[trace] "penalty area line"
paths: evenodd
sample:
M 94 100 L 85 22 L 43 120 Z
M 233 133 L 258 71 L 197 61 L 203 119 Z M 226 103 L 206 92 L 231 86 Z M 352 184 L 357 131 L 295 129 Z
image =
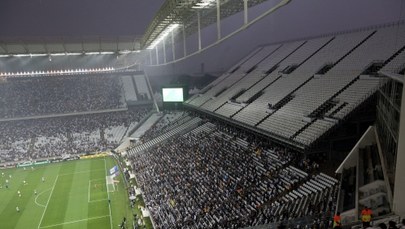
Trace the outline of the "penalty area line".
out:
M 89 218 L 78 220 L 70 221 L 58 224 L 49 225 L 40 227 L 38 228 L 48 228 L 60 226 L 68 224 L 72 224 L 80 222 L 93 220 L 98 219 L 109 217 L 109 215 L 103 215 L 105 216 L 101 216 Z
M 72 173 L 69 173 L 59 174 L 59 176 L 64 176 L 78 174 L 84 173 L 88 173 L 96 171 L 106 171 L 103 169 L 99 169 L 95 170 L 90 170 L 80 171 Z
M 101 199 L 97 200 L 92 200 L 88 202 L 90 203 L 99 202 L 104 201 L 108 201 L 108 199 Z

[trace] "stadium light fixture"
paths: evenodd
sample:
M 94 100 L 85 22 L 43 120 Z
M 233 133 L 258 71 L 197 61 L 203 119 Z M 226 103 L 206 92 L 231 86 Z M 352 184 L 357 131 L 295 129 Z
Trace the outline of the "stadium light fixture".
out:
M 25 57 L 30 55 L 28 54 L 16 54 L 12 56 L 16 57 Z
M 148 49 L 153 49 L 162 41 L 173 31 L 180 25 L 178 24 L 171 24 L 167 26 L 160 34 L 147 48 Z
M 65 53 L 53 53 L 49 55 L 53 56 L 64 56 L 67 54 Z
M 201 1 L 197 3 L 191 8 L 196 9 L 210 8 L 215 5 L 216 0 L 201 0 Z
M 82 53 L 66 53 L 66 55 L 71 56 L 75 56 L 82 55 Z
M 94 73 L 111 72 L 115 71 L 115 68 L 111 67 L 103 67 L 105 68 L 89 69 L 80 69 L 56 70 L 46 71 L 18 72 L 12 73 L 14 72 L 0 72 L 0 76 L 14 77 L 23 76 L 32 76 L 53 75 L 66 75 L 77 74 Z
M 70 56 L 89 55 L 111 55 L 119 53 L 120 54 L 139 53 L 140 53 L 140 50 L 120 50 L 122 51 L 115 52 L 111 51 L 97 52 L 92 52 L 76 53 L 72 52 L 72 53 L 67 52 L 59 53 L 49 53 L 51 54 L 43 53 L 38 53 L 34 54 L 30 53 L 26 53 L 18 54 L 19 53 L 13 54 L 0 54 L 0 58 L 13 57 L 32 57 L 61 56 Z
M 49 55 L 47 54 L 30 54 L 30 56 L 34 57 L 47 56 Z

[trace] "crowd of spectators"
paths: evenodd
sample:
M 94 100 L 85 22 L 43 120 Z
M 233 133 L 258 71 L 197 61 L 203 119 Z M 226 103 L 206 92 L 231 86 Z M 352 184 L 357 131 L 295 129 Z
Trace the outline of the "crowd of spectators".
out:
M 282 212 L 275 212 L 275 201 L 309 179 L 311 175 L 305 176 L 292 169 L 290 165 L 297 165 L 302 157 L 281 147 L 277 147 L 261 141 L 257 141 L 252 137 L 247 137 L 243 134 L 229 127 L 207 123 L 184 135 L 148 149 L 147 152 L 135 154 L 130 157 L 138 184 L 144 194 L 146 206 L 150 211 L 157 228 L 177 228 L 181 227 L 194 228 L 239 228 L 252 225 L 258 225 L 292 217 L 286 209 Z M 307 160 L 301 166 L 310 174 L 317 168 L 314 163 Z M 309 214 L 317 214 L 322 208 L 314 203 Z
M 173 126 L 178 125 L 187 121 L 191 119 L 191 117 L 188 118 L 188 113 L 183 111 L 167 111 L 163 116 L 162 118 L 157 121 L 159 122 L 154 123 L 143 135 L 141 138 L 141 142 L 145 142 L 154 138 L 170 130 Z
M 0 83 L 0 119 L 32 116 L 54 114 L 59 114 L 100 110 L 122 108 L 124 105 L 122 96 L 122 83 L 119 77 L 107 75 L 99 75 L 95 76 L 70 76 L 48 77 L 12 78 Z
M 28 160 L 33 159 L 54 157 L 69 154 L 75 154 L 102 151 L 108 149 L 113 149 L 118 146 L 119 142 L 109 142 L 104 135 L 104 130 L 112 126 L 124 126 L 127 128 L 132 124 L 139 121 L 150 111 L 150 107 L 143 107 L 141 108 L 134 108 L 124 111 L 60 117 L 0 122 L 0 163 L 7 162 Z

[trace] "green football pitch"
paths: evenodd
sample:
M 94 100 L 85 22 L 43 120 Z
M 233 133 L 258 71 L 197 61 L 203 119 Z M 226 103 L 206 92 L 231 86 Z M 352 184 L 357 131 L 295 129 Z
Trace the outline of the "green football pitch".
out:
M 4 175 L 0 176 L 0 225 L 0 229 L 12 229 L 16 228 L 33 229 L 89 229 L 118 228 L 124 217 L 127 217 L 127 228 L 131 228 L 133 219 L 121 173 L 118 182 L 113 189 L 111 185 L 107 185 L 106 178 L 109 169 L 116 165 L 116 161 L 112 158 L 84 159 L 32 167 L 0 170 Z M 8 180 L 8 188 L 6 188 L 6 180 Z

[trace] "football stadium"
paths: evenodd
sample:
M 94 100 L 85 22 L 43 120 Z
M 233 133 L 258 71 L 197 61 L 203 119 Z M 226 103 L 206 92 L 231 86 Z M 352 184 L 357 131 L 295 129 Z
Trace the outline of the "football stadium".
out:
M 0 143 L 0 229 L 172 229 L 182 228 L 199 229 L 336 228 L 355 229 L 362 228 L 405 229 L 405 93 L 403 87 L 405 76 L 405 0 L 364 0 L 350 1 L 328 0 L 124 0 L 5 0 L 0 2 Z

